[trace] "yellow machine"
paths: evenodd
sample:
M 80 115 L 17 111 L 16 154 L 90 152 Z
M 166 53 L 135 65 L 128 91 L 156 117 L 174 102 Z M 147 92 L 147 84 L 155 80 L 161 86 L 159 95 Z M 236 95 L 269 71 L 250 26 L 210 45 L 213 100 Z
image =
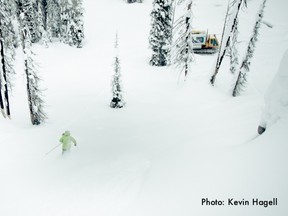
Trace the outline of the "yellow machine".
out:
M 219 43 L 217 38 L 215 34 L 208 34 L 208 32 L 202 31 L 193 30 L 192 33 L 192 37 L 193 49 L 194 53 L 199 54 L 213 54 L 217 52 L 219 48 Z

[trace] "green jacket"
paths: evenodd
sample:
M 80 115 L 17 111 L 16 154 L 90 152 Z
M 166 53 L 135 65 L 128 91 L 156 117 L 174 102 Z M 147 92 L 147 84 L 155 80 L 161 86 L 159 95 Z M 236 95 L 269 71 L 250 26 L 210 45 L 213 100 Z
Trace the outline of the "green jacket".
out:
M 76 147 L 77 143 L 75 139 L 71 136 L 69 131 L 65 131 L 62 135 L 61 139 L 60 137 L 60 141 L 62 144 L 62 150 L 67 151 L 65 150 L 70 150 L 71 146 L 71 145 L 73 142 Z

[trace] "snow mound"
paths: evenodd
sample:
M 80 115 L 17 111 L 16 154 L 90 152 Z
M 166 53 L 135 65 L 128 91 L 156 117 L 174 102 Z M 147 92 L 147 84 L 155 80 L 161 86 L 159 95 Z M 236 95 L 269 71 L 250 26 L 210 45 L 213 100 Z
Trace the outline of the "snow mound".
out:
M 265 128 L 270 127 L 281 118 L 282 118 L 288 114 L 288 51 L 287 49 L 281 61 L 279 69 L 265 95 L 265 102 L 261 120 L 260 125 L 261 127 Z

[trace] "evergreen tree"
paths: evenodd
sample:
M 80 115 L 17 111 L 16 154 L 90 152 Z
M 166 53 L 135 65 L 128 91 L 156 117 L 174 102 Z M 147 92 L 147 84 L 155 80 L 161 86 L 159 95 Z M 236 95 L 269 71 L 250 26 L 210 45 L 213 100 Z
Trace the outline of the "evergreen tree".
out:
M 116 33 L 115 48 L 117 53 L 114 59 L 114 73 L 112 83 L 112 91 L 113 97 L 111 101 L 110 106 L 112 108 L 122 108 L 125 104 L 122 93 L 121 78 L 120 67 L 120 63 L 118 55 L 118 37 Z
M 1 64 L 0 73 L 0 104 L 1 112 L 5 118 L 7 115 L 10 119 L 10 116 L 9 90 L 11 90 L 12 86 L 12 80 L 15 73 L 13 68 L 13 64 L 15 55 L 15 48 L 14 46 L 17 40 L 17 38 L 12 21 L 15 13 L 13 9 L 14 4 L 6 0 L 0 0 L 0 66 Z
M 71 46 L 75 46 L 79 48 L 83 46 L 84 35 L 83 14 L 82 0 L 61 0 L 60 3 L 60 39 L 63 43 L 67 43 Z
M 9 118 L 10 117 L 10 113 L 9 96 L 7 84 L 7 76 L 6 61 L 4 51 L 4 46 L 2 33 L 1 26 L 1 20 L 0 22 L 0 57 L 1 61 L 0 76 L 0 102 L 1 112 L 4 117 L 6 117 L 6 114 Z
M 16 0 L 17 5 L 18 9 L 18 15 L 22 14 L 23 12 L 24 16 L 24 17 L 22 21 L 23 23 L 23 25 L 27 25 L 31 36 L 31 42 L 34 43 L 39 41 L 39 33 L 37 32 L 38 28 L 36 16 L 35 10 L 36 12 L 35 5 L 33 5 L 34 0 Z
M 36 16 L 38 27 L 37 34 L 38 32 L 38 38 L 40 38 L 42 43 L 43 43 L 45 47 L 48 47 L 48 43 L 49 39 L 48 40 L 46 29 L 45 31 L 44 21 L 44 17 L 43 6 L 42 2 L 38 1 L 37 6 L 37 11 Z
M 73 2 L 72 0 L 73 6 L 71 12 L 71 19 L 69 23 L 69 45 L 74 46 L 78 47 L 76 48 L 80 48 L 83 46 L 84 34 L 83 12 L 82 0 L 74 0 Z
M 46 26 L 47 12 L 47 1 L 49 0 L 38 0 L 41 2 L 43 10 L 43 14 L 44 26 L 46 30 Z
M 60 26 L 59 24 L 60 32 L 60 40 L 61 42 L 69 44 L 69 39 L 70 41 L 69 35 L 70 31 L 69 29 L 70 23 L 72 19 L 71 17 L 72 5 L 69 0 L 59 0 L 60 2 L 59 7 L 60 5 Z
M 192 7 L 193 1 L 189 0 L 187 6 L 186 14 L 185 15 L 180 17 L 180 18 L 177 22 L 176 20 L 175 32 L 179 35 L 175 42 L 173 46 L 174 50 L 173 51 L 173 63 L 175 63 L 179 69 L 180 72 L 180 76 L 183 72 L 184 74 L 185 79 L 187 75 L 191 73 L 191 64 L 194 60 L 192 41 L 192 20 L 193 16 L 192 11 Z
M 153 52 L 151 60 L 150 59 L 150 64 L 154 66 L 165 66 L 169 64 L 171 44 L 172 40 L 172 16 L 173 18 L 172 1 L 170 0 L 154 0 L 153 5 L 153 9 L 151 13 L 152 20 L 152 24 L 149 38 L 150 46 Z
M 42 123 L 47 118 L 45 113 L 44 112 L 43 108 L 44 102 L 42 98 L 42 91 L 39 84 L 40 80 L 36 66 L 33 58 L 34 54 L 31 49 L 32 44 L 31 43 L 29 27 L 28 28 L 27 23 L 23 22 L 24 18 L 24 14 L 20 14 L 20 21 L 22 46 L 23 50 L 24 57 L 25 71 L 27 82 L 27 88 L 28 100 L 30 115 L 31 123 L 34 125 L 38 125 Z
M 53 37 L 60 37 L 60 5 L 54 0 L 46 0 L 46 24 L 45 24 L 47 35 L 48 40 L 51 41 Z
M 246 87 L 247 81 L 247 74 L 250 70 L 251 59 L 253 58 L 254 52 L 256 48 L 256 42 L 258 41 L 259 29 L 260 29 L 264 13 L 264 9 L 266 5 L 267 0 L 263 0 L 263 2 L 257 15 L 257 19 L 253 29 L 253 33 L 248 45 L 245 57 L 241 65 L 237 80 L 232 94 L 234 97 L 239 95 L 244 89 Z

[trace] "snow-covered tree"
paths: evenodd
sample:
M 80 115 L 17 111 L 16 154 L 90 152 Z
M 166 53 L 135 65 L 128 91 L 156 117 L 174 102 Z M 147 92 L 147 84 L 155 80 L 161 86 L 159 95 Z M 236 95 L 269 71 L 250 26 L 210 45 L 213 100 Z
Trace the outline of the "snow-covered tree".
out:
M 0 19 L 0 58 L 1 62 L 0 75 L 0 102 L 1 112 L 4 117 L 6 117 L 6 114 L 9 118 L 10 117 L 10 113 L 9 96 L 7 84 L 7 76 L 6 59 L 5 55 L 3 38 L 2 29 L 2 24 Z
M 83 11 L 82 0 L 61 0 L 59 5 L 60 7 L 60 40 L 64 43 L 80 48 L 83 46 L 84 34 L 83 13 Z
M 12 87 L 12 80 L 15 73 L 13 68 L 13 64 L 15 55 L 15 49 L 14 45 L 17 44 L 17 38 L 14 27 L 13 22 L 12 22 L 15 16 L 15 7 L 14 3 L 7 0 L 0 0 L 0 66 L 1 64 L 0 73 L 0 104 L 1 112 L 5 118 L 6 116 L 10 117 L 9 91 Z
M 239 35 L 238 26 L 238 20 L 236 20 L 235 27 L 231 38 L 232 38 L 229 46 L 228 51 L 230 58 L 230 72 L 233 74 L 235 74 L 238 68 L 239 62 L 238 42 L 238 33 Z
M 46 4 L 46 25 L 47 38 L 51 41 L 53 37 L 60 37 L 60 7 L 59 3 L 54 0 L 45 0 L 47 1 Z
M 2 90 L 0 92 L 0 106 L 1 112 L 4 118 L 5 117 L 6 117 L 5 105 L 4 104 L 4 99 L 2 94 Z M 2 78 L 0 78 L 0 87 L 2 88 Z M 3 75 L 1 74 L 0 74 L 1 77 Z
M 47 36 L 47 33 L 45 29 L 44 23 L 44 19 L 43 6 L 42 2 L 38 1 L 37 6 L 37 11 L 36 16 L 38 27 L 37 34 L 38 32 L 38 39 L 39 37 L 42 43 L 43 43 L 45 47 L 48 47 L 48 44 L 49 40 Z
M 180 73 L 180 75 L 184 73 L 185 77 L 192 72 L 191 64 L 194 60 L 193 48 L 192 43 L 192 17 L 193 19 L 192 7 L 193 1 L 189 0 L 187 3 L 185 15 L 180 17 L 176 22 L 175 27 L 175 33 L 174 33 L 176 38 L 175 42 L 173 46 L 173 53 L 172 60 L 174 64 L 176 64 L 178 69 Z
M 23 14 L 24 14 L 23 23 L 23 25 L 27 25 L 29 29 L 31 37 L 31 42 L 34 43 L 39 41 L 39 36 L 38 31 L 37 33 L 38 28 L 35 10 L 34 3 L 33 5 L 34 1 L 32 0 L 16 0 L 17 5 L 18 9 L 18 15 Z
M 116 55 L 114 59 L 114 73 L 112 81 L 112 95 L 113 93 L 112 99 L 110 105 L 111 108 L 122 108 L 125 104 L 125 102 L 123 98 L 122 86 L 121 79 L 120 67 L 120 63 L 118 55 L 118 37 L 116 33 L 115 45 Z
M 69 23 L 69 45 L 74 46 L 78 47 L 76 48 L 80 48 L 83 46 L 84 34 L 84 30 L 83 13 L 83 9 L 82 0 L 74 0 L 72 1 L 73 5 L 71 12 L 71 19 Z
M 210 80 L 211 84 L 214 85 L 216 77 L 218 73 L 226 52 L 230 44 L 231 37 L 233 33 L 235 28 L 239 21 L 238 18 L 239 12 L 244 1 L 245 6 L 247 0 L 232 0 L 232 2 L 229 1 L 224 24 L 222 35 L 221 43 L 217 59 L 215 70 Z
M 32 46 L 30 36 L 30 32 L 26 22 L 21 22 L 22 21 L 23 21 L 24 14 L 20 14 L 21 20 L 20 20 L 21 35 L 22 45 L 24 57 L 25 72 L 27 81 L 27 89 L 29 109 L 30 113 L 31 123 L 34 125 L 38 125 L 44 122 L 45 119 L 47 118 L 45 113 L 43 109 L 44 107 L 44 102 L 42 98 L 42 91 L 39 84 L 40 80 L 35 62 L 33 58 L 35 54 L 32 52 L 31 47 Z
M 172 38 L 172 19 L 173 15 L 172 4 L 172 0 L 154 0 L 153 5 L 153 9 L 151 13 L 152 20 L 149 40 L 150 46 L 153 52 L 152 57 L 149 63 L 154 66 L 165 66 L 169 64 L 170 58 L 170 53 Z
M 70 1 L 68 0 L 59 0 L 60 2 L 59 7 L 60 5 L 60 41 L 61 41 L 68 44 L 69 42 L 69 23 L 72 19 L 71 20 L 71 15 L 72 5 Z
M 254 52 L 256 48 L 256 43 L 258 40 L 259 30 L 261 26 L 262 21 L 264 14 L 264 9 L 266 5 L 267 0 L 263 0 L 262 5 L 261 3 L 260 9 L 257 15 L 257 19 L 253 29 L 252 37 L 250 39 L 247 49 L 246 54 L 242 62 L 236 83 L 232 94 L 234 97 L 239 95 L 244 89 L 246 87 L 247 79 L 247 74 L 250 70 L 250 66 L 252 58 L 253 58 Z

